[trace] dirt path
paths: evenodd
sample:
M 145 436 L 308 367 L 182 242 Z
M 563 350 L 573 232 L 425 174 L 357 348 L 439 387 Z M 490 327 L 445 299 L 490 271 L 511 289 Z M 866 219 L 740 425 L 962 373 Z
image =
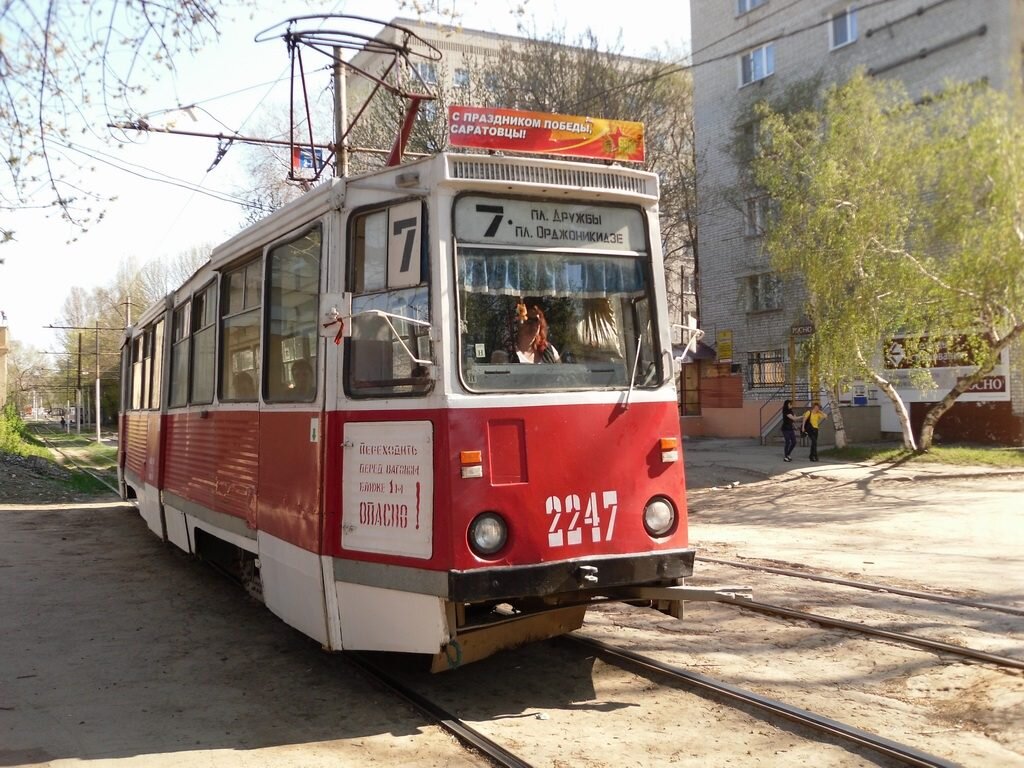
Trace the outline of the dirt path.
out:
M 86 759 L 93 766 L 161 766 L 478 765 L 482 762 L 393 698 L 367 684 L 340 656 L 329 656 L 212 571 L 153 538 L 133 509 L 106 496 L 80 497 L 32 463 L 1 461 L 0 474 L 0 766 L 68 766 Z M 592 611 L 583 632 L 831 716 L 969 766 L 1024 766 L 1024 676 L 911 648 L 712 604 L 693 604 L 683 621 L 618 604 Z M 763 482 L 724 483 L 731 470 L 719 469 L 724 476 L 690 492 L 692 538 L 702 554 L 823 569 L 832 574 L 965 594 L 1024 607 L 1024 556 L 1018 510 L 1024 481 L 1011 478 L 930 482 L 848 483 L 787 475 Z M 405 669 L 408 679 L 535 765 L 850 766 L 884 764 L 686 691 L 674 690 L 555 645 L 537 643 L 437 677 Z M 1024 658 L 1024 619 L 841 589 L 700 563 L 694 583 L 750 583 L 759 598 L 855 620 L 872 620 L 961 644 Z

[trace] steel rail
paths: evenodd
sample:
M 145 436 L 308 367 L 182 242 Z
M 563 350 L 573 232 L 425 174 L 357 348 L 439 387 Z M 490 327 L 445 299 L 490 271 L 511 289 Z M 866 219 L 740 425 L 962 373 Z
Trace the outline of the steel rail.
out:
M 912 590 L 852 580 L 806 573 L 794 570 L 750 564 L 699 555 L 696 559 L 704 562 L 798 578 L 850 587 L 870 591 L 888 593 L 930 601 L 949 603 L 1021 616 L 1024 616 L 1024 609 L 984 602 L 979 602 L 936 593 Z
M 49 449 L 58 453 L 77 470 L 90 476 L 110 490 L 116 495 L 120 497 L 120 490 L 111 484 L 104 478 L 77 463 L 74 459 L 50 440 L 45 437 L 41 432 L 37 432 L 36 436 L 44 442 Z
M 430 718 L 464 744 L 480 752 L 497 765 L 509 768 L 532 768 L 531 764 L 505 749 L 468 725 L 443 708 L 427 699 L 397 680 L 367 658 L 365 654 L 354 652 L 344 653 L 344 658 L 373 680 L 381 684 L 415 708 Z
M 830 735 L 900 761 L 905 765 L 926 768 L 956 768 L 958 764 L 889 739 L 733 685 L 670 665 L 640 654 L 576 635 L 567 635 L 563 639 L 589 648 L 603 657 L 613 659 L 621 665 L 625 664 L 661 674 L 691 687 L 710 692 L 728 700 L 744 704 Z
M 902 643 L 940 652 L 978 660 L 1013 669 L 1024 669 L 1024 661 L 967 647 L 954 645 L 947 643 L 889 630 L 882 629 L 863 624 L 747 599 L 723 595 L 715 601 L 733 605 L 743 609 L 815 623 L 823 626 L 847 630 L 897 641 Z

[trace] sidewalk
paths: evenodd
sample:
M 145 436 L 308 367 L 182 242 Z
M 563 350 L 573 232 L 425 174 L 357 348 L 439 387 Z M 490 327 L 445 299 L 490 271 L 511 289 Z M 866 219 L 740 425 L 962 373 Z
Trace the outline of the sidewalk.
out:
M 835 460 L 823 453 L 831 446 L 819 447 L 820 462 L 809 462 L 807 446 L 797 446 L 792 455 L 792 462 L 784 462 L 782 443 L 760 444 L 759 440 L 747 438 L 718 438 L 690 437 L 683 440 L 684 459 L 687 476 L 697 482 L 687 482 L 692 487 L 706 487 L 730 482 L 721 479 L 724 470 L 735 470 L 736 478 L 732 481 L 747 482 L 787 475 L 804 475 L 851 482 L 878 480 L 895 480 L 910 481 L 923 479 L 960 478 L 1001 475 L 1024 476 L 1024 469 L 977 466 L 966 466 L 924 462 L 876 464 Z M 701 484 L 700 479 L 708 469 L 714 469 L 710 476 L 716 478 L 714 482 Z

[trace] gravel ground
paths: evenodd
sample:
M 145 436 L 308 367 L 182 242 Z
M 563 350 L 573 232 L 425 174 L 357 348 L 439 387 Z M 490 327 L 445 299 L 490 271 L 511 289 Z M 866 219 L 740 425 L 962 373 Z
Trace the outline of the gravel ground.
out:
M 81 496 L 60 480 L 61 471 L 29 461 L 0 458 L 0 753 L 0 766 L 159 766 L 479 765 L 484 763 L 390 696 L 368 685 L 338 656 L 327 655 L 209 570 L 153 538 L 132 508 L 103 495 Z M 774 476 L 719 464 L 704 466 L 688 462 L 692 540 L 702 555 L 818 570 L 839 576 L 958 594 L 1024 608 L 1024 559 L 1018 511 L 1024 479 L 1008 477 L 939 479 L 922 482 L 847 482 L 789 474 Z M 1021 674 L 794 621 L 769 618 L 724 605 L 697 603 L 681 622 L 647 610 L 612 604 L 591 612 L 583 632 L 838 719 L 968 766 L 1024 766 L 1024 679 Z M 416 685 L 534 765 L 851 766 L 887 764 L 690 692 L 672 689 L 555 644 L 530 645 L 443 675 L 429 676 L 392 656 L 390 663 Z M 763 600 L 1024 658 L 1022 618 L 845 589 L 699 562 L 694 584 L 747 584 Z

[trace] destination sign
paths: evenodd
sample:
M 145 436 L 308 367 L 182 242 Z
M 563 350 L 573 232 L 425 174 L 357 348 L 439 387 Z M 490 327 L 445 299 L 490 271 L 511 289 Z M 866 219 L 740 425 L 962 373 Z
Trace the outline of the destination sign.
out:
M 529 201 L 486 197 L 472 195 L 459 198 L 455 206 L 455 235 L 461 243 L 525 246 L 642 253 L 647 251 L 643 217 L 639 209 L 602 205 L 586 205 L 547 201 Z

